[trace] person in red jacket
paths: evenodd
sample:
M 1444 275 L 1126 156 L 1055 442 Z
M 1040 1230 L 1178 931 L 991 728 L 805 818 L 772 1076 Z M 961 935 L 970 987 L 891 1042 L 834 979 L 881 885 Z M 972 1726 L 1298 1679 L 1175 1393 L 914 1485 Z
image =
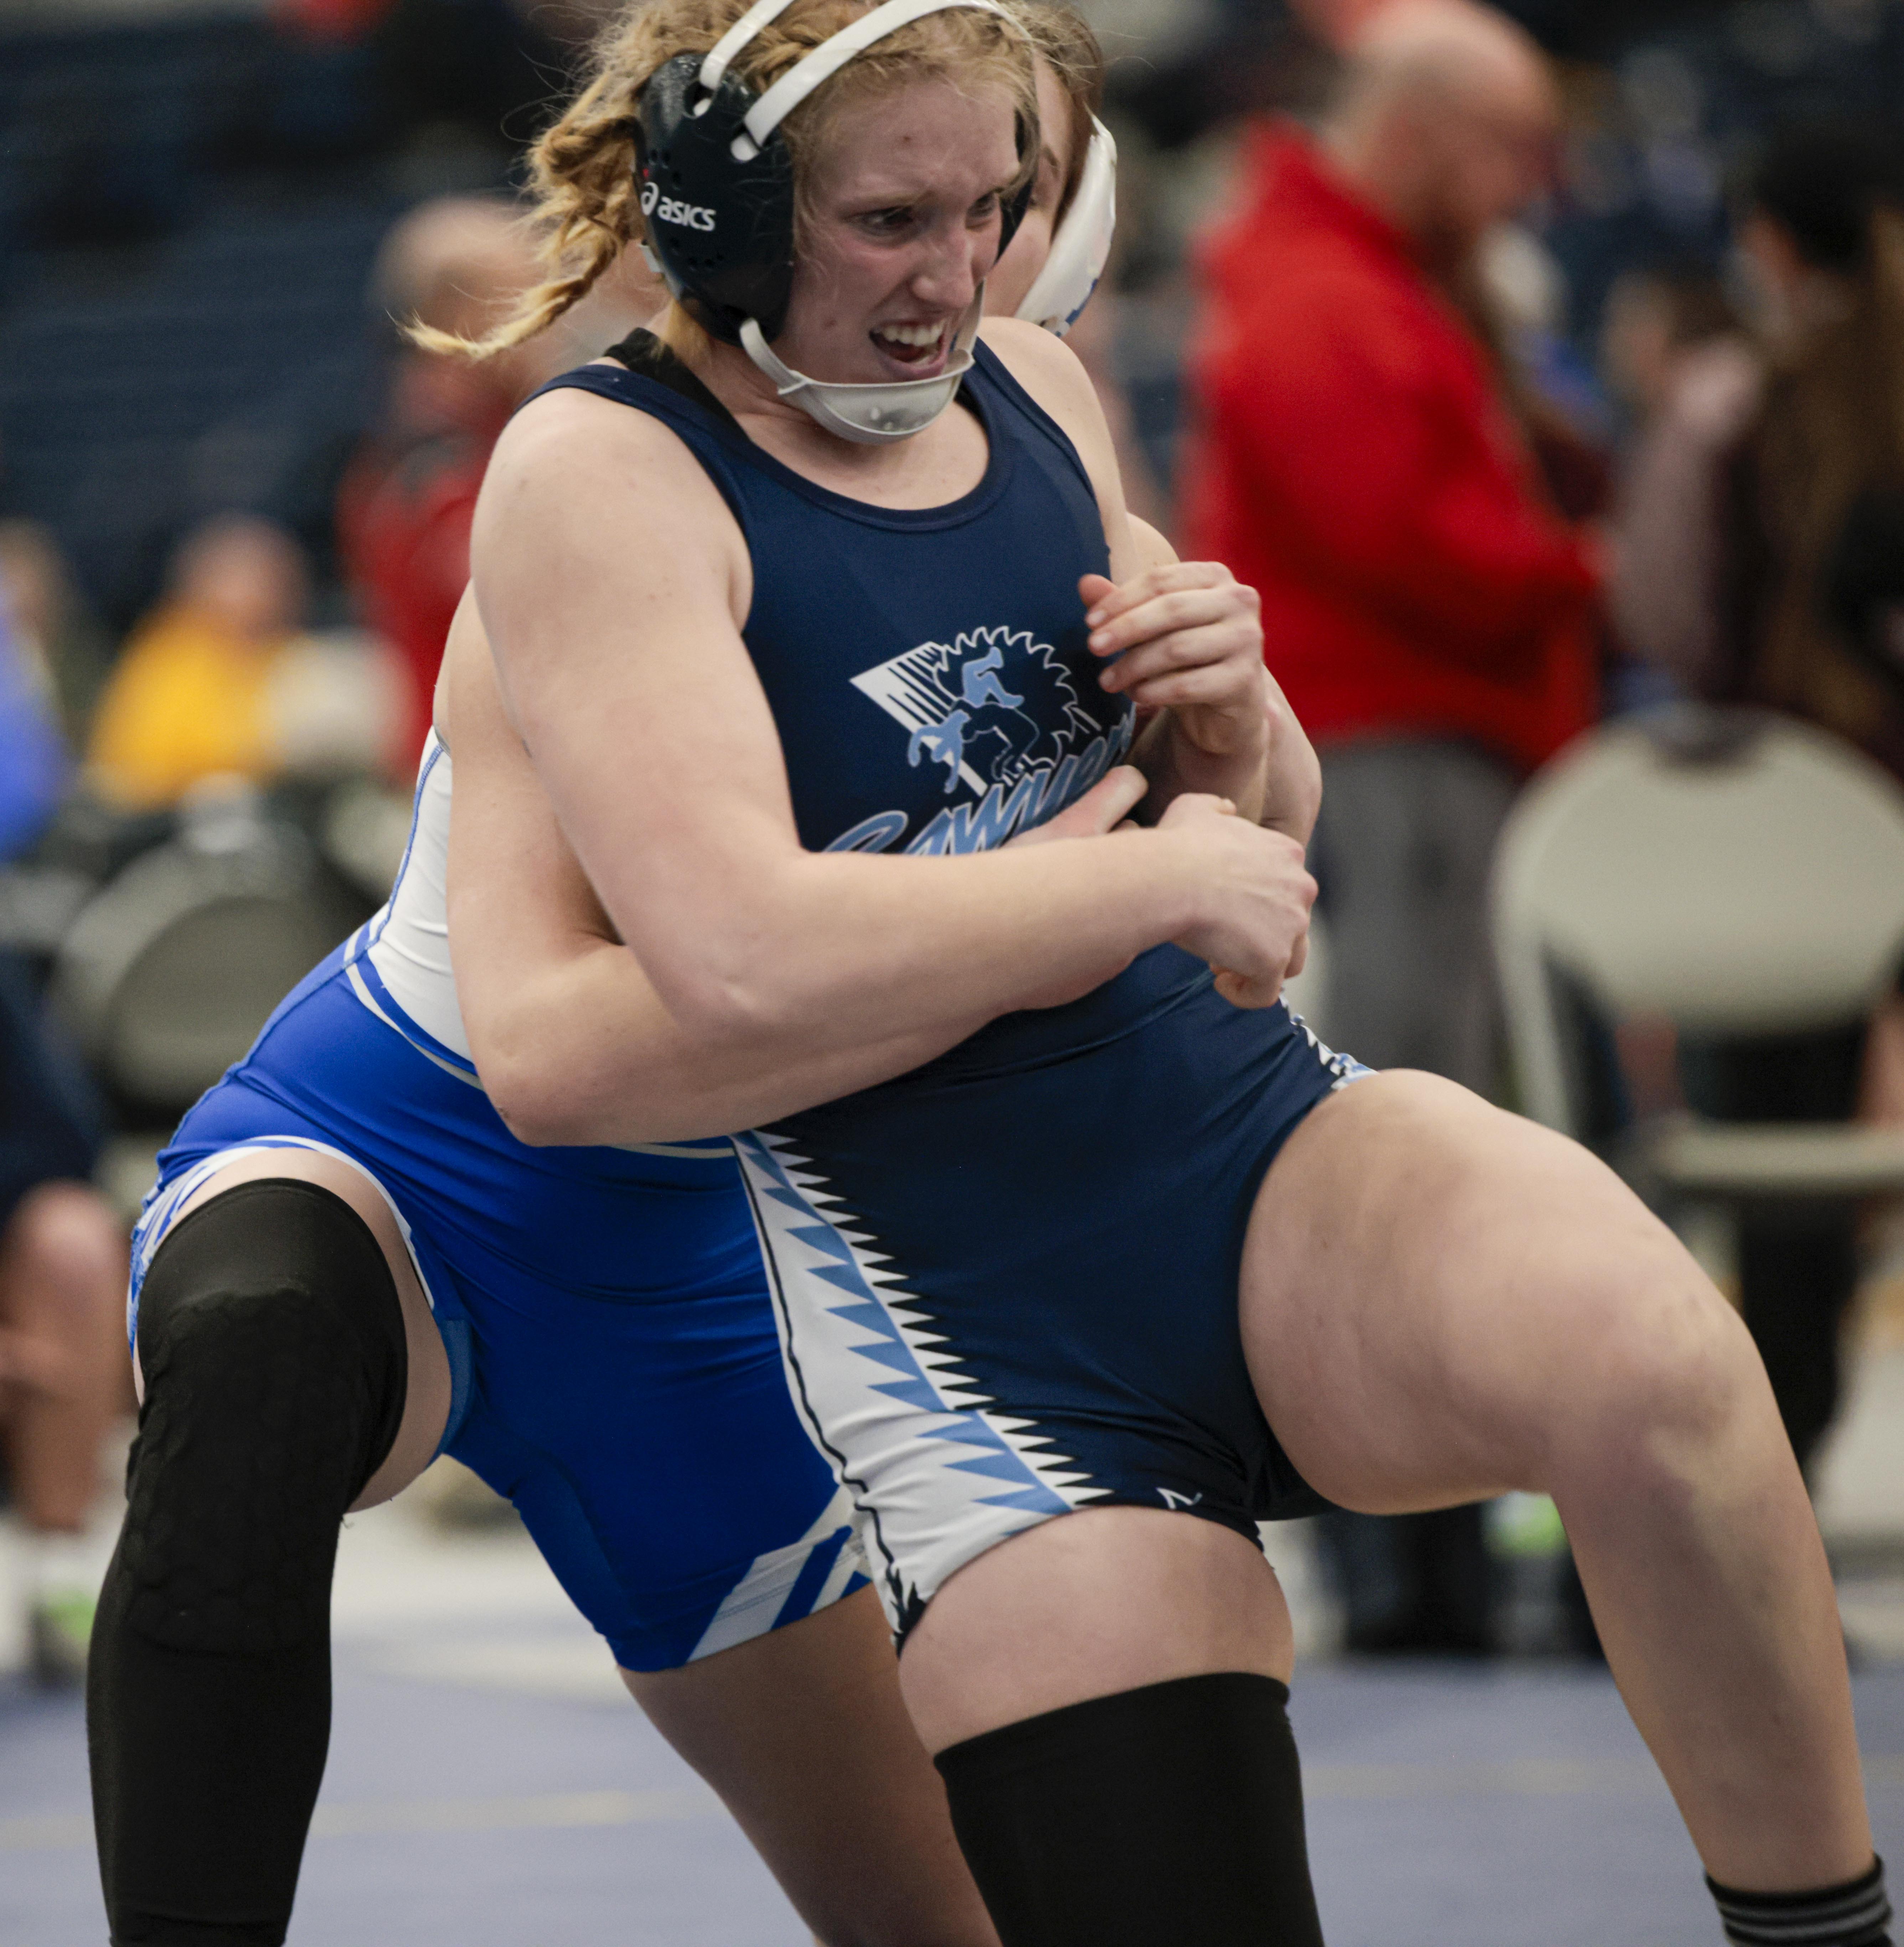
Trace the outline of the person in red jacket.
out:
M 491 449 L 519 398 L 544 374 L 520 359 L 478 370 L 404 348 L 394 358 L 382 417 L 355 457 L 340 488 L 336 525 L 348 577 L 370 626 L 392 645 L 407 676 L 405 720 L 392 767 L 400 774 L 414 766 L 430 720 L 431 700 L 449 623 L 467 583 L 469 526 Z M 418 318 L 447 330 L 481 329 L 534 280 L 537 266 L 511 210 L 497 200 L 454 196 L 433 200 L 407 214 L 385 240 L 373 281 L 373 298 L 394 320 Z
M 1593 625 L 1602 575 L 1594 540 L 1552 510 L 1502 389 L 1499 364 L 1454 295 L 1476 287 L 1475 253 L 1489 231 L 1528 202 L 1543 181 L 1559 121 L 1553 80 L 1535 45 L 1505 18 L 1463 0 L 1401 0 L 1362 24 L 1351 40 L 1338 95 L 1317 137 L 1280 125 L 1251 132 L 1237 206 L 1202 255 L 1208 301 L 1190 366 L 1197 418 L 1184 475 L 1188 546 L 1260 590 L 1268 661 L 1323 758 L 1324 804 L 1311 856 L 1330 933 L 1327 1032 L 1374 1066 L 1426 1068 L 1491 1094 L 1498 1042 L 1487 941 L 1487 878 L 1497 834 L 1521 779 L 1590 723 L 1595 700 Z M 1359 1648 L 1488 1648 L 1492 1630 L 1478 1513 L 1466 1510 L 1377 1526 L 1341 1516 L 1330 1537 L 1349 1599 L 1349 1642 Z

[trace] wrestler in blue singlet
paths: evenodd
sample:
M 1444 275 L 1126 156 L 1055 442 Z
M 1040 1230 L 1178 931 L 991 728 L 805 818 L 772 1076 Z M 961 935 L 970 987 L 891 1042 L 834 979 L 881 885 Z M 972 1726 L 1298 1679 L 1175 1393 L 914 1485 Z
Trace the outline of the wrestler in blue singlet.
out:
M 1082 1506 L 1119 1502 L 1186 1509 L 1255 1536 L 1256 1519 L 1310 1512 L 1320 1504 L 1278 1449 L 1250 1385 L 1236 1320 L 1241 1247 L 1256 1190 L 1282 1141 L 1314 1104 L 1365 1070 L 1323 1048 L 1285 1008 L 1240 1011 L 1221 998 L 1203 961 L 1165 946 L 1073 1005 L 1008 1016 L 912 1074 L 735 1138 L 774 1283 L 791 1383 L 813 1432 L 868 1516 L 888 1612 L 903 1630 L 951 1572 L 998 1540 Z M 982 343 L 960 396 L 986 431 L 989 463 L 977 488 L 945 507 L 898 511 L 852 500 L 805 480 L 753 444 L 725 415 L 635 372 L 596 365 L 557 379 L 660 418 L 692 449 L 741 525 L 754 573 L 745 639 L 779 727 L 800 839 L 808 848 L 934 853 L 991 847 L 1056 814 L 1129 751 L 1132 706 L 1103 692 L 1087 642 L 1078 579 L 1109 567 L 1101 512 L 1070 441 Z
M 865 1583 L 847 1501 L 790 1406 L 758 1247 L 729 1145 L 723 1141 L 610 1148 L 527 1148 L 508 1132 L 477 1081 L 457 1005 L 444 917 L 451 757 L 432 736 L 421 766 L 410 842 L 389 904 L 286 997 L 246 1057 L 189 1112 L 167 1150 L 135 1237 L 131 1324 L 135 1344 L 140 1283 L 181 1206 L 205 1178 L 249 1149 L 301 1147 L 342 1156 L 370 1177 L 396 1212 L 450 1357 L 454 1400 L 441 1445 L 515 1503 L 559 1580 L 627 1669 L 672 1668 L 806 1616 Z

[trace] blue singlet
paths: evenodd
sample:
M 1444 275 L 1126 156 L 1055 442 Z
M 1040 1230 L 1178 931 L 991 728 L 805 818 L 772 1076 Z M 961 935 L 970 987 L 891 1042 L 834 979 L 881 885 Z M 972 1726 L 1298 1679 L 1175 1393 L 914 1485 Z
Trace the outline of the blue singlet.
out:
M 317 1148 L 361 1169 L 396 1212 L 450 1357 L 454 1398 L 442 1445 L 514 1503 L 562 1585 L 627 1669 L 670 1668 L 804 1617 L 865 1583 L 848 1502 L 792 1410 L 750 1212 L 726 1141 L 614 1148 L 528 1148 L 509 1134 L 478 1082 L 457 1005 L 444 912 L 451 761 L 432 738 L 419 772 L 411 842 L 389 905 L 286 997 L 246 1056 L 189 1112 L 166 1151 L 135 1237 L 130 1327 L 136 1337 L 138 1288 L 184 1201 L 207 1176 L 247 1150 Z

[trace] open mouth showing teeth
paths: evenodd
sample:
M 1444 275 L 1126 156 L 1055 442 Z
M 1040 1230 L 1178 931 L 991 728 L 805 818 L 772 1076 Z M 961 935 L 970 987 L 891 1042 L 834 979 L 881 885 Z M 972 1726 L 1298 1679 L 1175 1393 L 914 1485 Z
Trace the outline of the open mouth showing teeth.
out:
M 946 327 L 942 323 L 935 324 L 893 323 L 875 328 L 871 334 L 877 346 L 888 356 L 907 364 L 924 362 L 934 355 L 942 345 Z

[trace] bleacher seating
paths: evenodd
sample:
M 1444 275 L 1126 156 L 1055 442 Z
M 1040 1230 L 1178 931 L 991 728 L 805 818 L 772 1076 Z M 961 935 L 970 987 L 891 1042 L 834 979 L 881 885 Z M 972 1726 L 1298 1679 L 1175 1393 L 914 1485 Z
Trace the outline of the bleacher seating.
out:
M 433 185 L 385 141 L 367 70 L 351 69 L 351 52 L 283 40 L 263 18 L 216 18 L 11 36 L 0 41 L 0 515 L 32 517 L 51 526 L 88 595 L 110 624 L 125 627 L 150 599 L 172 540 L 193 519 L 234 506 L 274 514 L 302 533 L 326 565 L 330 495 L 342 458 L 373 404 L 380 323 L 367 313 L 364 293 L 378 241 L 397 212 Z

